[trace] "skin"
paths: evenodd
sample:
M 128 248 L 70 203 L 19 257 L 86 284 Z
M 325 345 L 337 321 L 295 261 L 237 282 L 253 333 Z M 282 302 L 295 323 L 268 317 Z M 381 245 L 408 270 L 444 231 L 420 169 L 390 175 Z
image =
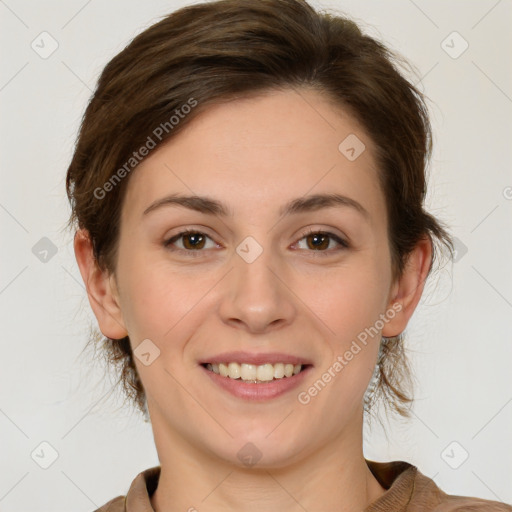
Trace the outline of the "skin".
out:
M 426 239 L 417 244 L 400 279 L 392 279 L 385 198 L 378 184 L 373 144 L 360 125 L 316 91 L 305 89 L 268 92 L 209 107 L 166 144 L 148 156 L 131 175 L 122 209 L 119 247 L 115 275 L 98 269 L 86 231 L 79 231 L 75 238 L 75 255 L 102 334 L 114 339 L 129 335 L 133 349 L 148 338 L 160 349 L 160 354 L 148 367 L 134 358 L 145 389 L 161 471 L 160 482 L 151 502 L 156 512 L 193 510 L 210 511 L 361 511 L 385 492 L 365 463 L 363 452 L 363 398 L 376 363 L 380 336 L 375 336 L 306 406 L 298 402 L 297 393 L 308 389 L 350 347 L 353 340 L 396 303 L 402 307 L 382 328 L 382 336 L 395 336 L 404 330 L 420 299 L 431 258 L 431 243 Z M 232 396 L 213 384 L 198 363 L 206 357 L 230 350 L 261 352 L 283 352 L 308 358 L 314 366 L 303 386 L 272 400 L 254 403 Z M 280 217 L 277 210 L 290 200 L 315 193 L 339 193 L 360 203 L 368 213 L 367 218 L 350 206 L 332 207 Z M 224 202 L 235 214 L 224 219 L 178 206 L 165 206 L 142 215 L 153 202 L 171 193 L 204 195 Z M 355 161 L 349 161 L 337 148 L 349 134 L 355 134 L 367 147 Z M 164 246 L 165 241 L 188 227 L 208 235 L 198 251 L 187 237 L 174 241 L 175 252 Z M 249 264 L 237 254 L 236 247 L 249 235 L 264 249 L 256 260 Z M 347 249 L 329 237 L 318 250 L 311 238 L 303 235 L 305 228 L 331 232 L 350 242 Z M 249 468 L 236 455 L 250 441 L 262 454 L 258 462 Z

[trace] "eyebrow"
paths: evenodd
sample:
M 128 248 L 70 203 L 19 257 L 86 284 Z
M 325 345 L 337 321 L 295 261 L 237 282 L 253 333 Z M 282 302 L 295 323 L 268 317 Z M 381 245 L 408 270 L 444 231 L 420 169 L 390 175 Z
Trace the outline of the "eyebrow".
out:
M 370 217 L 368 212 L 360 203 L 353 199 L 340 194 L 314 194 L 308 196 L 300 197 L 292 200 L 285 204 L 279 211 L 279 216 L 315 211 L 323 208 L 342 207 L 349 207 L 354 209 L 368 221 Z M 206 196 L 172 194 L 157 200 L 144 210 L 143 215 L 147 214 L 162 207 L 176 205 L 180 206 L 209 215 L 215 215 L 221 217 L 231 217 L 234 215 L 232 210 L 222 202 Z

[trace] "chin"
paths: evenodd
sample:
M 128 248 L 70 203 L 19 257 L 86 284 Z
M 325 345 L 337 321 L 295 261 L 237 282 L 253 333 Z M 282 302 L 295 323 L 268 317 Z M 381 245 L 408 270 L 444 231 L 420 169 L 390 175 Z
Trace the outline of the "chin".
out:
M 228 463 L 235 465 L 241 468 L 254 469 L 275 469 L 289 466 L 297 460 L 302 452 L 302 448 L 299 447 L 298 443 L 288 436 L 276 434 L 268 434 L 273 430 L 271 428 L 258 436 L 252 431 L 250 436 L 246 435 L 236 436 L 225 445 L 221 447 L 211 447 L 212 452 Z M 304 444 L 307 445 L 306 439 Z

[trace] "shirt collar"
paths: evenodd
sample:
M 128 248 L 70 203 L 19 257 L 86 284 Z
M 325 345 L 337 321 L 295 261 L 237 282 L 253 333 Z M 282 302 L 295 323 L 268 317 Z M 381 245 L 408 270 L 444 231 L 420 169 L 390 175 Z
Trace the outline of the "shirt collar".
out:
M 382 486 L 387 491 L 368 506 L 363 512 L 387 512 L 391 510 L 398 512 L 404 511 L 412 497 L 416 478 L 419 474 L 416 467 L 404 461 L 378 462 L 365 459 L 369 469 Z M 156 466 L 139 473 L 133 481 L 125 498 L 125 512 L 154 512 L 149 499 L 157 488 L 161 467 Z

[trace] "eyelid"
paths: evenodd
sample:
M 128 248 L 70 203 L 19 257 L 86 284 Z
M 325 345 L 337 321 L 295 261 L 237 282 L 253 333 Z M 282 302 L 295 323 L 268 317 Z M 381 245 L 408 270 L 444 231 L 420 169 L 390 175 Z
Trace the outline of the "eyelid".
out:
M 321 256 L 339 252 L 341 250 L 347 249 L 351 247 L 351 244 L 342 236 L 332 232 L 327 229 L 308 228 L 300 234 L 294 245 L 296 244 L 306 237 L 312 234 L 320 234 L 328 236 L 340 246 L 338 249 L 318 250 L 319 251 L 305 249 L 306 252 Z M 171 244 L 188 234 L 201 234 L 213 241 L 215 244 L 219 245 L 215 240 L 200 228 L 187 228 L 166 239 L 163 243 L 164 247 L 171 251 L 185 253 L 194 257 L 205 251 L 204 249 L 194 250 L 190 250 L 178 248 L 172 248 Z
M 164 240 L 163 244 L 165 248 L 171 251 L 176 252 L 180 252 L 184 253 L 191 254 L 195 256 L 204 251 L 203 249 L 199 250 L 189 250 L 178 248 L 171 247 L 171 244 L 188 234 L 199 234 L 203 235 L 211 240 L 218 245 L 213 238 L 200 228 L 186 228 L 179 232 Z
M 322 256 L 326 256 L 351 248 L 351 245 L 344 237 L 326 229 L 308 228 L 302 232 L 300 236 L 295 243 L 296 244 L 306 237 L 312 234 L 320 234 L 325 235 L 337 242 L 340 247 L 334 249 L 330 249 L 321 251 L 310 250 L 306 250 L 306 252 L 311 253 L 315 255 Z

